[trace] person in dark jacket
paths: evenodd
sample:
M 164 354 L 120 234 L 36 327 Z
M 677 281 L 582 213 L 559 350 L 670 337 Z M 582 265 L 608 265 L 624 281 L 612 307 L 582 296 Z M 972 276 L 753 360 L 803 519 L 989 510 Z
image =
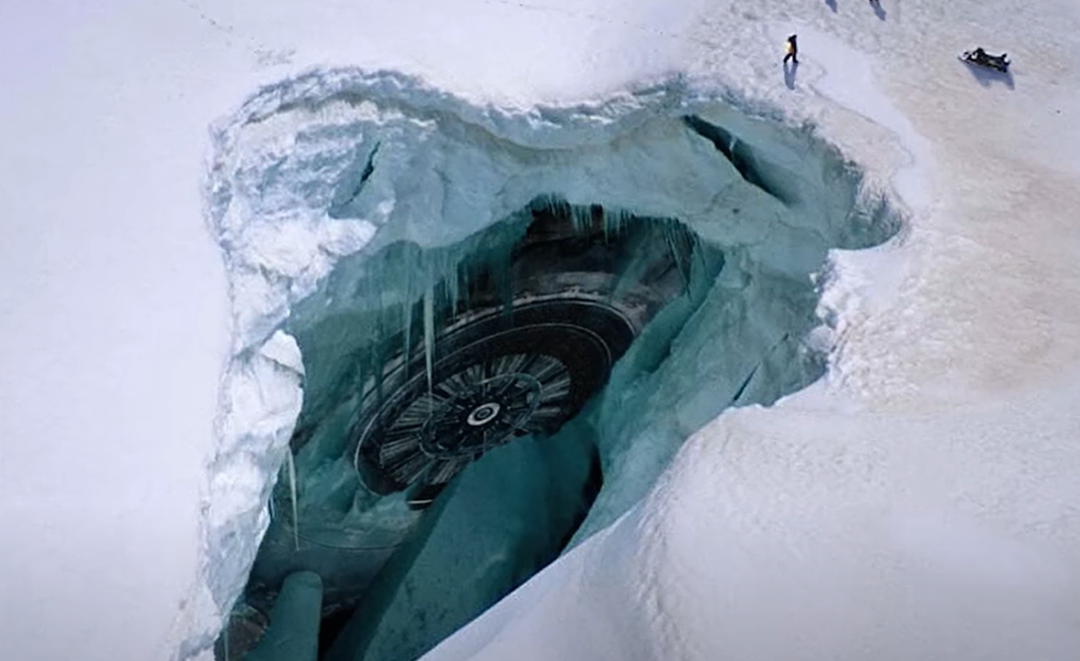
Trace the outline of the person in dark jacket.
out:
M 794 64 L 798 64 L 797 54 L 798 50 L 797 43 L 797 35 L 792 34 L 788 37 L 785 43 L 785 50 L 786 54 L 782 63 L 786 64 L 790 58 Z

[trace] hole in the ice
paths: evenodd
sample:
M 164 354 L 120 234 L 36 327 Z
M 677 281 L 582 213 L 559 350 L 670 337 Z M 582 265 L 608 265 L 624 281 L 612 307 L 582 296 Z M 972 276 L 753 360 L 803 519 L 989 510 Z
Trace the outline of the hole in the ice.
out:
M 453 245 L 429 249 L 409 240 L 384 241 L 337 262 L 316 292 L 294 306 L 282 328 L 297 341 L 305 366 L 303 407 L 290 442 L 291 464 L 272 495 L 270 522 L 241 600 L 217 646 L 218 658 L 281 659 L 276 629 L 311 625 L 297 635 L 319 641 L 305 658 L 327 661 L 406 661 L 417 658 L 636 501 L 685 439 L 728 406 L 772 402 L 811 383 L 825 371 L 825 355 L 808 339 L 819 324 L 815 278 L 829 249 L 877 246 L 899 227 L 886 201 L 859 199 L 859 173 L 836 153 L 811 140 L 781 144 L 739 138 L 742 128 L 726 128 L 703 112 L 662 119 L 642 130 L 642 141 L 657 140 L 648 157 L 672 149 L 705 172 L 663 182 L 663 196 L 702 199 L 693 219 L 636 214 L 598 204 L 574 205 L 557 196 L 541 195 L 507 217 Z M 381 172 L 379 141 L 342 169 L 325 207 L 330 218 L 362 218 Z
M 593 403 L 622 359 L 616 390 L 656 370 L 669 354 L 671 342 L 712 288 L 724 256 L 675 219 L 639 218 L 542 196 L 513 217 L 450 248 L 425 251 L 410 242 L 393 243 L 374 255 L 359 255 L 342 263 L 320 291 L 298 307 L 286 329 L 296 337 L 305 361 L 307 399 L 291 443 L 296 480 L 281 479 L 273 504 L 274 516 L 246 589 L 244 627 L 252 628 L 250 613 L 268 612 L 286 576 L 300 569 L 315 570 L 323 579 L 322 656 L 332 659 L 349 657 L 342 651 L 394 639 L 396 658 L 414 658 L 549 563 L 566 547 L 584 520 L 603 483 L 598 445 L 599 405 Z M 427 627 L 406 644 L 378 629 L 418 629 L 411 618 L 424 611 Z M 229 657 L 235 657 L 252 637 L 236 636 Z M 321 315 L 335 304 L 340 312 Z M 639 337 L 648 345 L 632 348 Z M 446 591 L 456 584 L 470 589 Z

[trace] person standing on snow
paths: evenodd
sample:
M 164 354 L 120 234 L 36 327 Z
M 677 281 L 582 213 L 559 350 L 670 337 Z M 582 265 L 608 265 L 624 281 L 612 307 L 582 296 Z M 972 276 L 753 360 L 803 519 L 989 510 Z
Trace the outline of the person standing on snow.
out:
M 794 64 L 798 64 L 797 54 L 798 50 L 797 45 L 797 35 L 793 34 L 786 39 L 785 46 L 785 50 L 786 54 L 782 63 L 786 64 L 790 58 Z

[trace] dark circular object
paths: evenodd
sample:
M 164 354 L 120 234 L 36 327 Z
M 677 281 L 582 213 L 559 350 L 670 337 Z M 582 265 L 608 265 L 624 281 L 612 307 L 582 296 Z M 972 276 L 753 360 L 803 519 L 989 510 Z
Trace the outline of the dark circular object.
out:
M 427 375 L 423 355 L 397 370 L 408 370 L 412 378 L 388 377 L 402 383 L 376 411 L 356 427 L 354 463 L 365 487 L 380 495 L 411 489 L 409 501 L 413 506 L 424 506 L 466 465 L 491 449 L 526 434 L 552 435 L 604 385 L 614 361 L 626 351 L 635 334 L 633 324 L 620 310 L 601 300 L 555 298 L 516 305 L 509 315 L 495 309 L 450 327 L 437 346 L 431 375 Z

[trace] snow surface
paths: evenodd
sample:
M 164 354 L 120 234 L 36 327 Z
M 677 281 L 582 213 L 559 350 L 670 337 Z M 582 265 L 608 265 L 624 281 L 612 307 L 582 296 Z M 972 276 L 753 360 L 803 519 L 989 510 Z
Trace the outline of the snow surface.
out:
M 1080 397 L 1080 282 L 1078 74 L 1068 58 L 1080 23 L 1079 7 L 1063 0 L 1040 3 L 883 0 L 884 20 L 865 4 L 763 1 L 746 7 L 704 2 L 608 1 L 300 3 L 294 0 L 146 3 L 117 0 L 98 4 L 49 2 L 0 7 L 0 79 L 11 100 L 3 109 L 0 190 L 0 329 L 7 341 L 0 356 L 0 531 L 0 640 L 21 659 L 170 658 L 190 632 L 213 627 L 215 614 L 198 610 L 199 595 L 176 617 L 196 577 L 201 461 L 211 452 L 218 379 L 229 348 L 224 277 L 201 217 L 200 188 L 210 147 L 205 128 L 257 89 L 315 65 L 401 69 L 473 103 L 526 111 L 533 104 L 597 104 L 677 70 L 700 89 L 725 89 L 809 122 L 882 181 L 892 181 L 913 215 L 902 239 L 872 251 L 837 253 L 823 307 L 842 334 L 825 380 L 772 408 L 731 411 L 691 438 L 652 495 L 618 524 L 586 542 L 431 654 L 430 658 L 847 658 L 1068 658 L 1080 645 L 1080 453 L 1075 403 Z M 1009 52 L 1015 64 L 1008 80 L 968 70 L 953 55 L 975 44 Z M 295 356 L 284 340 L 261 352 L 261 369 L 297 375 Z M 802 66 L 785 78 L 779 39 L 799 32 Z M 267 427 L 284 434 L 291 403 Z

